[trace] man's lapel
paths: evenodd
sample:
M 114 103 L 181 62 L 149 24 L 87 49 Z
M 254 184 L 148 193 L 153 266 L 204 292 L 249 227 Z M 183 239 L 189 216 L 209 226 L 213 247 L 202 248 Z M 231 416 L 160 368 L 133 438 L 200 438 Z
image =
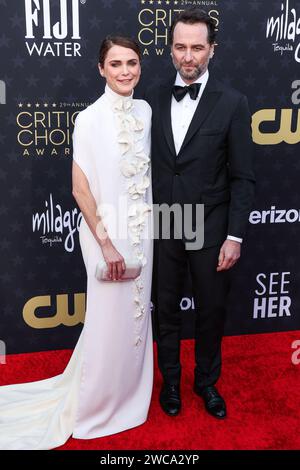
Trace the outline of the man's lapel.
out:
M 160 94 L 160 100 L 159 100 L 161 107 L 160 106 L 162 128 L 166 138 L 169 147 L 172 154 L 176 155 L 176 151 L 175 148 L 172 128 L 171 117 L 171 108 L 172 92 L 172 88 L 174 84 L 175 79 L 174 77 L 162 86 L 161 85 Z
M 178 158 L 179 157 L 184 148 L 198 130 L 208 116 L 215 106 L 222 93 L 219 89 L 214 79 L 210 76 L 207 83 L 204 91 L 199 102 L 183 142 L 178 154 Z

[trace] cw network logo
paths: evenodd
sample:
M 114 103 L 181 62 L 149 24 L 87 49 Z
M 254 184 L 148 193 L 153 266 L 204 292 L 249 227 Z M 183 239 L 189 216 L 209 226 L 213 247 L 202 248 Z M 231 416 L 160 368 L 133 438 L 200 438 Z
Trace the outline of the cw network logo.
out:
M 4 81 L 2 80 L 0 80 L 0 104 L 6 104 L 6 85 Z
M 266 210 L 260 211 L 256 210 L 251 212 L 249 218 L 249 222 L 252 224 L 264 224 L 291 223 L 300 222 L 300 209 L 276 209 L 276 206 L 271 206 L 270 210 Z
M 56 6 L 49 0 L 25 0 L 25 6 L 26 32 L 25 39 L 34 40 L 43 32 L 42 39 L 51 40 L 49 41 L 34 42 L 30 41 L 25 43 L 30 56 L 34 55 L 43 56 L 49 55 L 54 56 L 63 56 L 68 57 L 81 56 L 80 50 L 81 46 L 79 42 L 65 42 L 64 40 L 69 37 L 72 40 L 80 40 L 79 11 L 79 4 L 85 4 L 87 0 L 59 0 L 59 12 L 57 17 Z M 55 16 L 59 20 L 55 22 Z M 69 13 L 71 10 L 71 16 Z

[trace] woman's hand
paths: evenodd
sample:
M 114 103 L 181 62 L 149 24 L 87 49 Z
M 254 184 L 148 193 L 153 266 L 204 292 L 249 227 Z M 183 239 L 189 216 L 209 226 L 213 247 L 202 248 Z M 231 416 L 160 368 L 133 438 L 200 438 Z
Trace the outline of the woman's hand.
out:
M 121 255 L 116 249 L 108 237 L 106 241 L 101 247 L 105 262 L 106 262 L 111 280 L 120 280 L 123 275 L 125 271 L 126 267 L 124 259 Z

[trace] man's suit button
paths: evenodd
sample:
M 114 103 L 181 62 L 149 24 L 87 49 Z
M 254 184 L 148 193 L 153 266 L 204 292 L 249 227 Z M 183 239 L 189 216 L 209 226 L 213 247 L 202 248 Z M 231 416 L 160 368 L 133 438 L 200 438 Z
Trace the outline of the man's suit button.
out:
M 175 176 L 180 176 L 180 173 L 179 172 L 175 172 Z

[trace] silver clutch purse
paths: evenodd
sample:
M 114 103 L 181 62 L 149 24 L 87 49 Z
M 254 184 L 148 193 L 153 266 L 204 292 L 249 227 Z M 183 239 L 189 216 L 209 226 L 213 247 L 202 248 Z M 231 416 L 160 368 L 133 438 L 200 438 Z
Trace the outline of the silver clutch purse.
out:
M 116 280 L 120 282 L 136 279 L 141 273 L 142 267 L 142 263 L 138 260 L 129 259 L 125 259 L 126 270 L 121 279 Z M 109 273 L 107 265 L 105 261 L 102 261 L 97 264 L 96 268 L 95 277 L 100 281 L 105 281 L 116 282 L 109 277 Z

